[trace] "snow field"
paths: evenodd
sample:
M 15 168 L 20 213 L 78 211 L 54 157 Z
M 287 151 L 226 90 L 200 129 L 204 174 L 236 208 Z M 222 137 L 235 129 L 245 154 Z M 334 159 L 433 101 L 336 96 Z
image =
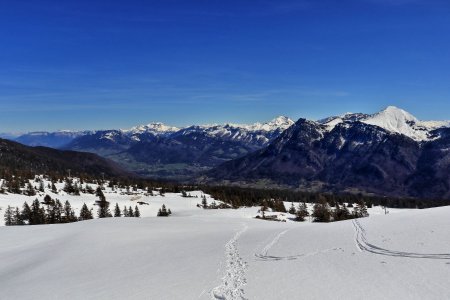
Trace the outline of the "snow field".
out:
M 107 189 L 105 195 L 112 208 L 117 201 L 120 207 L 134 205 L 138 200 L 151 203 L 139 206 L 143 218 L 118 218 L 98 219 L 68 224 L 0 227 L 0 299 L 258 299 L 446 299 L 450 294 L 450 217 L 450 207 L 421 210 L 392 210 L 386 216 L 380 207 L 369 208 L 370 218 L 323 224 L 304 222 L 274 222 L 254 219 L 259 207 L 230 210 L 204 210 L 196 207 L 202 198 L 183 198 L 178 194 L 169 194 L 165 196 L 123 195 L 113 193 Z M 85 201 L 90 207 L 96 199 L 94 195 L 71 196 L 54 195 L 61 200 L 68 200 L 78 209 Z M 24 200 L 32 197 L 13 195 L 0 195 L 0 206 L 10 205 L 21 206 Z M 156 213 L 163 203 L 174 212 L 169 218 L 157 218 Z M 201 191 L 191 193 L 201 196 Z

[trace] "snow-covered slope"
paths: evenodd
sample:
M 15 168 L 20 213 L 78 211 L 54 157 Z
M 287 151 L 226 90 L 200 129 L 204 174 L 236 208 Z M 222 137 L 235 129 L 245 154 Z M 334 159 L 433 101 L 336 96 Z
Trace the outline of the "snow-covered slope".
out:
M 0 227 L 0 257 L 1 299 L 259 299 L 445 299 L 450 293 L 448 282 L 450 275 L 449 207 L 421 210 L 397 210 L 383 216 L 379 208 L 370 209 L 370 218 L 326 224 L 263 221 L 254 219 L 257 208 L 248 208 L 236 210 L 202 210 L 195 206 L 195 198 L 182 198 L 174 193 L 164 197 L 142 198 L 150 203 L 148 212 L 164 203 L 172 209 L 173 215 L 168 218 L 156 218 L 153 213 L 141 218 L 114 218 L 55 225 Z M 107 200 L 120 201 L 116 196 L 106 192 Z M 127 198 L 127 205 L 134 202 Z M 0 204 L 6 201 L 3 195 Z
M 329 117 L 318 121 L 318 123 L 325 125 L 326 125 L 328 130 L 331 130 L 337 125 L 344 122 L 349 122 L 360 121 L 363 119 L 368 117 L 370 115 L 359 113 L 347 113 L 342 115 L 338 116 Z

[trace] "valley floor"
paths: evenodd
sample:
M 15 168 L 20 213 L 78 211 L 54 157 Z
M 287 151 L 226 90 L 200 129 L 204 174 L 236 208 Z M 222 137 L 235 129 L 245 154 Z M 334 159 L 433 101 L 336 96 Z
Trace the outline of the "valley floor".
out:
M 54 225 L 0 227 L 0 299 L 278 299 L 445 299 L 450 297 L 450 217 L 450 207 L 421 210 L 407 210 L 386 215 L 376 214 L 379 210 L 373 209 L 369 218 L 327 224 L 261 221 L 252 218 L 256 213 L 257 208 L 233 210 L 204 210 L 197 208 L 190 198 L 165 199 L 174 212 L 171 217 L 115 218 Z

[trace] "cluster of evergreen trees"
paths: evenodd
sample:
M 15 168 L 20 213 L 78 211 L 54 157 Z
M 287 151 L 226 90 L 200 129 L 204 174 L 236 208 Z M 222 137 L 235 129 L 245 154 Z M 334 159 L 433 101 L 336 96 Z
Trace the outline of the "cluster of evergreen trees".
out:
M 204 209 L 225 209 L 230 208 L 230 206 L 226 204 L 222 203 L 217 204 L 215 200 L 212 201 L 211 204 L 208 205 L 206 195 L 204 195 L 200 198 L 202 198 L 201 206 L 200 204 L 197 204 L 197 207 L 200 207 Z
M 305 221 L 306 217 L 307 217 L 310 215 L 305 202 L 301 202 L 303 203 L 299 203 L 297 208 L 296 209 L 293 203 L 291 203 L 291 206 L 288 211 L 289 213 L 294 215 L 296 216 L 295 220 L 299 222 L 301 222 Z
M 98 199 L 95 203 L 98 207 L 98 218 L 106 218 L 113 217 L 113 216 L 110 211 L 109 207 L 110 203 L 107 201 L 105 196 L 100 186 L 96 189 L 95 194 L 98 198 Z M 134 212 L 131 206 L 128 208 L 125 206 L 122 212 L 120 209 L 118 203 L 116 203 L 114 211 L 114 217 L 122 217 L 120 216 L 129 217 L 140 217 L 140 212 L 137 205 L 135 207 Z
M 53 199 L 47 195 L 42 203 L 37 198 L 29 205 L 26 201 L 23 205 L 22 210 L 17 207 L 13 208 L 9 205 L 4 213 L 5 226 L 22 225 L 56 224 L 59 223 L 68 223 L 75 222 L 79 220 L 92 219 L 92 214 L 88 209 L 89 215 L 81 215 L 77 218 L 68 200 L 63 204 L 57 199 Z
M 30 225 L 49 224 L 68 223 L 86 220 L 93 219 L 93 214 L 92 209 L 89 209 L 85 203 L 83 205 L 80 211 L 80 215 L 77 217 L 69 201 L 65 201 L 64 205 L 57 199 L 52 199 L 48 194 L 44 198 L 43 203 L 36 199 L 32 202 L 31 207 L 26 201 L 24 204 L 22 210 L 17 207 L 8 206 L 4 214 L 5 226 L 22 225 Z M 95 192 L 98 199 L 95 204 L 98 206 L 97 217 L 100 218 L 106 218 L 114 216 L 110 213 L 109 204 L 102 190 L 99 186 Z M 114 217 L 140 217 L 140 212 L 136 204 L 134 211 L 131 206 L 128 208 L 124 207 L 122 214 L 121 210 L 116 202 Z
M 440 199 L 435 200 L 431 199 L 397 198 L 391 197 L 371 196 L 362 194 L 338 193 L 304 192 L 300 191 L 277 189 L 264 189 L 250 188 L 231 186 L 201 186 L 199 189 L 215 198 L 230 204 L 234 208 L 245 206 L 262 206 L 264 201 L 271 201 L 270 199 L 277 201 L 314 203 L 318 203 L 324 200 L 331 206 L 334 207 L 336 203 L 343 206 L 343 203 L 365 203 L 369 208 L 375 205 L 396 208 L 426 208 L 450 205 L 450 200 Z
M 312 216 L 315 222 L 326 222 L 339 221 L 357 218 L 368 217 L 367 207 L 364 202 L 357 203 L 352 212 L 343 204 L 341 206 L 337 201 L 333 210 L 328 203 L 324 200 L 315 204 L 313 211 Z
M 128 207 L 128 209 L 125 205 L 123 209 L 121 212 L 119 205 L 116 203 L 114 211 L 114 217 L 135 217 L 139 218 L 140 216 L 140 212 L 137 205 L 135 207 L 134 212 L 131 206 Z
M 166 208 L 165 204 L 163 204 L 161 208 L 159 210 L 157 214 L 158 217 L 167 217 L 171 215 L 172 214 L 171 210 Z
M 314 222 L 332 222 L 365 217 L 369 216 L 367 211 L 367 207 L 364 202 L 358 203 L 354 208 L 352 204 L 345 205 L 335 202 L 335 206 L 333 209 L 324 198 L 322 200 L 314 204 L 311 216 Z M 287 212 L 295 216 L 295 221 L 303 222 L 310 214 L 308 210 L 306 202 L 300 202 L 296 208 L 293 202 Z M 268 203 L 275 203 L 278 201 L 263 201 L 263 204 L 260 210 L 261 215 L 256 218 L 269 219 L 273 219 L 270 217 L 266 217 L 266 213 L 270 207 L 273 211 L 282 212 L 286 212 L 283 202 L 279 203 L 275 206 L 269 206 Z M 352 213 L 347 207 L 353 207 Z
M 29 194 L 34 196 L 37 191 L 44 192 L 44 179 L 51 182 L 47 188 L 52 190 L 52 192 L 57 193 L 55 183 L 65 183 L 63 190 L 67 193 L 73 195 L 78 195 L 80 192 L 93 194 L 95 192 L 88 184 L 83 189 L 83 183 L 89 183 L 99 185 L 107 185 L 114 190 L 115 188 L 124 189 L 129 191 L 146 190 L 153 194 L 153 190 L 158 190 L 160 195 L 167 193 L 176 193 L 192 191 L 198 189 L 198 186 L 192 185 L 182 185 L 165 181 L 152 180 L 139 177 L 122 177 L 100 176 L 73 171 L 71 175 L 79 178 L 76 182 L 70 177 L 58 172 L 46 172 L 44 176 L 37 176 L 32 170 L 28 169 L 28 171 L 17 170 L 13 172 L 9 169 L 0 169 L 0 193 Z M 36 183 L 37 187 L 29 186 L 29 178 L 33 178 Z

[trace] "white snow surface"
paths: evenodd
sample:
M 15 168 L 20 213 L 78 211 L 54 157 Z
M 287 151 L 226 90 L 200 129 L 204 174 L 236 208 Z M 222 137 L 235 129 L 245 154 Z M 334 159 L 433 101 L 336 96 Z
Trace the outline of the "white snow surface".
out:
M 287 222 L 273 222 L 254 219 L 258 208 L 244 208 L 236 210 L 205 210 L 195 207 L 201 198 L 182 198 L 178 193 L 164 196 L 145 196 L 140 190 L 134 195 L 116 194 L 107 189 L 105 195 L 108 201 L 134 207 L 137 201 L 144 201 L 151 205 L 139 205 L 143 218 L 118 218 L 98 219 L 68 224 L 0 227 L 0 299 L 262 299 L 446 299 L 450 293 L 450 217 L 450 206 L 423 210 L 391 210 L 386 216 L 380 207 L 369 209 L 371 216 L 367 218 L 326 224 L 289 222 L 289 214 L 285 214 Z M 6 205 L 20 205 L 35 198 L 19 195 L 0 195 L 0 204 L 3 212 Z M 92 207 L 95 196 L 54 196 L 62 200 L 68 200 L 78 209 L 84 202 Z M 164 202 L 174 214 L 166 218 L 156 218 L 156 211 Z M 197 191 L 191 194 L 199 197 L 203 192 Z

